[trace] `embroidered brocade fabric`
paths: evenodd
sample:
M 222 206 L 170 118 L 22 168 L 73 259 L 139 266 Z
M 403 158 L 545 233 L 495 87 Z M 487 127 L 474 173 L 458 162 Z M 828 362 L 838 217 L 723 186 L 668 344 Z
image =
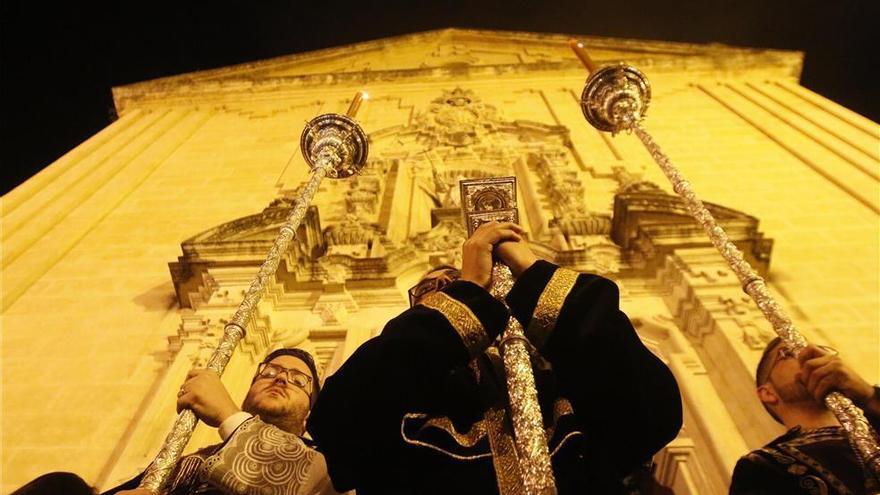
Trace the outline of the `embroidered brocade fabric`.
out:
M 506 420 L 507 412 L 501 408 L 490 408 L 485 412 L 484 419 L 492 452 L 492 459 L 495 472 L 496 480 L 500 495 L 513 495 L 525 492 L 525 486 L 519 457 L 517 453 L 512 426 L 509 420 Z
M 201 469 L 205 463 L 205 459 L 217 451 L 221 445 L 212 445 L 194 453 L 181 458 L 171 475 L 166 490 L 169 495 L 200 495 L 217 494 L 222 493 L 215 488 L 201 480 L 200 473 Z
M 538 299 L 533 315 L 525 332 L 526 336 L 536 348 L 541 349 L 555 327 L 558 316 L 566 297 L 571 291 L 578 277 L 578 273 L 567 269 L 557 268 Z
M 453 329 L 457 332 L 472 358 L 481 354 L 489 344 L 488 336 L 480 321 L 472 311 L 463 303 L 442 292 L 435 292 L 418 303 L 441 313 L 448 320 Z
M 475 424 L 467 434 L 458 433 L 447 418 L 429 418 L 419 431 L 431 426 L 445 430 L 458 445 L 471 447 L 484 437 L 488 438 L 500 494 L 518 493 L 523 490 L 523 474 L 519 468 L 517 451 L 513 441 L 513 433 L 504 419 L 506 410 L 488 409 L 485 414 L 483 420 Z M 563 269 L 557 269 L 540 295 L 528 331 L 528 338 L 538 346 L 542 345 L 554 328 L 563 303 L 577 280 L 578 273 Z M 484 328 L 467 306 L 444 293 L 438 292 L 425 299 L 422 304 L 438 311 L 446 318 L 461 338 L 472 357 L 479 355 L 488 346 L 488 338 Z M 450 452 L 436 444 L 415 438 L 407 438 L 406 417 L 400 429 L 406 442 L 431 448 L 461 460 L 482 458 L 483 452 L 464 457 L 457 452 Z M 562 398 L 554 406 L 554 421 L 545 431 L 548 443 L 554 435 L 559 415 L 573 414 L 570 403 Z M 557 444 L 557 449 L 571 436 L 581 432 L 570 432 Z
M 787 493 L 811 495 L 858 495 L 872 493 L 876 488 L 876 482 L 867 477 L 854 457 L 841 427 L 826 427 L 812 430 L 793 429 L 764 447 L 748 454 L 740 460 L 734 473 L 731 488 L 731 494 L 750 493 L 755 489 L 774 490 L 783 490 Z

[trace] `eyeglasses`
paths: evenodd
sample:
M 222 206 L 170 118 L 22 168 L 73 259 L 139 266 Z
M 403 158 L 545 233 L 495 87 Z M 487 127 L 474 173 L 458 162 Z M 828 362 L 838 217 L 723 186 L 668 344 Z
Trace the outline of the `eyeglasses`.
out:
M 775 352 L 776 358 L 767 368 L 764 380 L 761 382 L 763 383 L 767 382 L 774 367 L 782 360 L 796 358 L 796 356 L 786 345 L 781 345 Z M 837 355 L 838 351 L 833 347 L 822 345 L 818 345 L 817 348 L 830 355 Z
M 261 378 L 274 379 L 281 374 L 285 374 L 286 382 L 295 386 L 305 391 L 307 395 L 311 396 L 311 386 L 312 377 L 296 369 L 283 367 L 272 363 L 261 363 L 258 367 L 257 374 L 257 378 Z
M 453 268 L 449 268 L 442 271 L 440 275 L 430 278 L 422 279 L 414 286 L 408 290 L 410 307 L 414 306 L 422 298 L 426 295 L 432 292 L 438 291 L 460 278 L 461 274 L 459 270 Z

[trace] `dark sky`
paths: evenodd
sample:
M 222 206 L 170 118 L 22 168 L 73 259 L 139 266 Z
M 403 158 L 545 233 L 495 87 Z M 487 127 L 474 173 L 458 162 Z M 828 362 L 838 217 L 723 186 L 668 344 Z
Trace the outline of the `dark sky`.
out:
M 695 42 L 717 42 L 742 46 L 793 49 L 807 52 L 801 84 L 876 121 L 880 121 L 880 84 L 877 79 L 880 47 L 880 0 L 744 0 L 736 2 L 723 0 L 660 0 L 468 1 L 428 2 L 388 0 L 383 2 L 345 2 L 252 0 L 248 2 L 144 1 L 119 0 L 102 5 L 82 1 L 0 0 L 0 86 L 2 137 L 3 194 L 106 126 L 114 114 L 110 88 L 148 79 L 401 34 L 450 27 L 514 30 Z

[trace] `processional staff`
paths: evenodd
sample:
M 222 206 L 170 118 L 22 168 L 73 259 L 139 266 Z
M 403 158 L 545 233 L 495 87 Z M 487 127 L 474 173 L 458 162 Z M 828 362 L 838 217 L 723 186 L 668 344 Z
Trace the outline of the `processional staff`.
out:
M 496 476 L 519 476 L 514 482 L 522 485 L 525 495 L 553 495 L 557 493 L 547 440 L 544 433 L 542 416 L 529 354 L 528 342 L 521 325 L 516 318 L 510 317 L 501 339 L 499 347 L 503 357 L 519 473 L 511 475 L 504 472 L 496 472 Z M 462 210 L 469 237 L 482 223 L 493 221 L 518 223 L 515 176 L 460 181 Z M 515 282 L 509 267 L 499 262 L 495 262 L 492 271 L 492 282 L 489 290 L 493 297 L 504 303 L 505 297 Z
M 590 73 L 582 93 L 580 102 L 582 111 L 587 121 L 597 129 L 615 134 L 622 131 L 635 133 L 672 184 L 674 190 L 684 201 L 690 213 L 704 229 L 713 244 L 740 280 L 743 289 L 755 302 L 789 351 L 796 355 L 807 346 L 807 340 L 796 329 L 791 320 L 769 292 L 764 281 L 753 269 L 698 197 L 690 184 L 676 168 L 640 123 L 647 109 L 651 96 L 650 85 L 644 74 L 634 67 L 620 63 L 599 68 L 588 55 L 582 43 L 572 39 L 569 45 Z M 832 392 L 824 397 L 824 403 L 841 424 L 857 457 L 874 477 L 880 478 L 880 448 L 877 434 L 867 421 L 862 411 L 840 392 Z
M 345 115 L 325 114 L 316 117 L 307 123 L 301 135 L 300 144 L 301 150 L 311 169 L 310 175 L 291 212 L 287 218 L 254 279 L 247 290 L 237 310 L 226 325 L 220 342 L 209 360 L 207 368 L 221 375 L 239 342 L 244 337 L 247 325 L 270 279 L 274 277 L 282 257 L 287 251 L 323 177 L 342 179 L 358 173 L 365 165 L 368 152 L 368 141 L 365 133 L 354 119 L 361 102 L 368 97 L 365 92 L 358 92 L 353 99 Z M 192 434 L 197 422 L 195 414 L 190 410 L 185 410 L 180 413 L 157 456 L 147 469 L 139 486 L 155 494 L 161 493 Z

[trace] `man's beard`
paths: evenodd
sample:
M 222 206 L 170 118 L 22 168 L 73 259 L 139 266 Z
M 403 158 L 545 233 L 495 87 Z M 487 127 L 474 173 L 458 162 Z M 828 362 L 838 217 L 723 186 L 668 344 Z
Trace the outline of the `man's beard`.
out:
M 803 384 L 796 380 L 787 384 L 777 384 L 771 378 L 771 382 L 777 394 L 783 403 L 804 405 L 805 403 L 809 403 L 811 405 L 818 405 L 813 397 L 805 387 Z
M 260 417 L 262 421 L 275 426 L 285 431 L 293 433 L 300 434 L 302 430 L 306 417 L 307 411 L 302 411 L 290 404 L 276 405 L 278 404 L 266 404 L 265 400 L 255 402 L 248 396 L 242 406 L 242 410 Z

